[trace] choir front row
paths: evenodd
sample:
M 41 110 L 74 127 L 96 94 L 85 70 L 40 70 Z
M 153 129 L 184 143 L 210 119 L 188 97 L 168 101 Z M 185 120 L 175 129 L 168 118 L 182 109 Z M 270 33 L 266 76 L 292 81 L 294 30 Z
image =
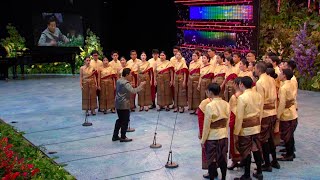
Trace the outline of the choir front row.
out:
M 170 105 L 174 104 L 174 112 L 183 113 L 186 105 L 193 112 L 189 114 L 198 114 L 200 136 L 202 148 L 202 169 L 208 169 L 208 174 L 203 176 L 212 180 L 218 176 L 217 167 L 221 169 L 222 179 L 226 178 L 227 169 L 232 170 L 236 167 L 245 167 L 244 175 L 237 179 L 251 179 L 250 170 L 252 152 L 257 167 L 253 177 L 263 179 L 262 171 L 272 172 L 272 168 L 281 169 L 278 160 L 291 161 L 295 158 L 294 133 L 297 123 L 297 82 L 293 72 L 295 65 L 293 61 L 284 62 L 280 64 L 279 58 L 271 54 L 262 62 L 256 63 L 252 52 L 247 55 L 247 59 L 241 59 L 240 55 L 235 52 L 231 58 L 231 52 L 227 49 L 224 54 L 215 54 L 215 50 L 211 48 L 201 56 L 198 51 L 193 53 L 191 62 L 188 67 L 178 48 L 173 48 L 175 56 L 167 61 L 165 53 L 153 50 L 153 58 L 147 61 L 146 53 L 141 53 L 141 60 L 137 58 L 137 52 L 133 50 L 129 53 L 131 58 L 128 62 L 122 57 L 118 60 L 119 55 L 116 51 L 111 54 L 113 59 L 110 63 L 106 57 L 102 61 L 98 60 L 98 52 L 92 52 L 93 60 L 89 57 L 85 58 L 85 65 L 80 68 L 80 85 L 82 89 L 82 108 L 87 114 L 90 109 L 92 115 L 96 115 L 97 101 L 98 95 L 99 111 L 106 113 L 108 109 L 115 113 L 115 82 L 120 76 L 124 68 L 131 68 L 131 85 L 136 88 L 141 82 L 146 81 L 144 89 L 138 93 L 138 104 L 141 111 L 147 111 L 151 108 L 155 108 L 155 101 L 158 106 L 158 111 L 164 109 L 170 112 Z M 285 142 L 285 153 L 281 158 L 276 158 L 276 145 L 279 145 L 280 138 Z M 131 96 L 131 110 L 134 112 L 136 95 Z M 232 161 L 231 166 L 227 167 L 227 151 Z M 228 152 L 228 136 L 231 149 Z M 270 153 L 273 158 L 270 162 Z

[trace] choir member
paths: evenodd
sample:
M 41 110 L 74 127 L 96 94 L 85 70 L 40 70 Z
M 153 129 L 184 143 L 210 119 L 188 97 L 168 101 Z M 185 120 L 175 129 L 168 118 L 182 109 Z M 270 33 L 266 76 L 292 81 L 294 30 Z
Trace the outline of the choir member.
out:
M 91 55 L 93 58 L 90 62 L 90 66 L 91 66 L 97 70 L 101 67 L 103 66 L 103 62 L 100 60 L 99 59 L 99 52 L 95 50 L 94 49 L 91 53 Z
M 194 51 L 194 52 L 199 54 L 199 59 L 201 63 L 202 61 L 202 56 L 203 56 L 202 52 L 202 48 L 198 47 L 196 47 Z M 210 58 L 209 61 L 210 63 Z
M 198 90 L 200 91 L 200 99 L 201 101 L 205 99 L 206 97 L 206 96 L 205 92 L 209 84 L 211 83 L 214 76 L 214 70 L 212 65 L 210 64 L 209 63 L 209 58 L 210 58 L 208 54 L 205 54 L 202 58 L 203 66 L 200 70 L 200 77 L 197 89 Z
M 239 67 L 240 71 L 238 75 L 238 77 L 241 77 L 248 76 L 252 78 L 253 78 L 253 74 L 252 69 L 250 72 L 249 68 L 249 64 L 250 64 L 246 59 L 242 59 L 240 62 L 240 63 Z
M 275 53 L 271 52 L 267 52 L 265 55 L 264 62 L 268 63 L 272 63 L 271 57 L 273 56 L 277 56 Z
M 221 89 L 224 89 L 224 101 L 225 99 L 228 103 L 231 97 L 234 93 L 233 85 L 233 81 L 237 76 L 237 70 L 236 70 L 234 62 L 232 57 L 227 57 L 225 60 L 226 70 L 225 75 L 225 79 L 223 83 L 221 85 Z
M 265 171 L 272 172 L 272 167 L 279 169 L 280 166 L 276 159 L 276 155 L 274 142 L 273 137 L 276 124 L 277 114 L 276 108 L 277 94 L 276 87 L 274 79 L 266 74 L 267 67 L 265 62 L 258 62 L 255 67 L 255 74 L 259 76 L 259 80 L 256 83 L 256 89 L 258 93 L 262 96 L 264 104 L 262 117 L 261 124 L 260 140 L 262 145 L 263 156 L 265 164 L 262 166 L 262 170 Z M 272 162 L 270 162 L 270 158 L 269 156 L 270 152 L 272 155 Z
M 208 52 L 207 50 L 209 57 L 210 55 L 210 62 L 209 63 L 213 66 L 214 70 L 217 65 L 217 57 L 215 48 L 210 48 L 209 50 L 208 48 Z
M 93 50 L 91 53 L 91 55 L 93 58 L 90 62 L 90 66 L 91 66 L 96 70 L 95 75 L 96 80 L 98 83 L 98 71 L 103 65 L 102 61 L 100 60 L 99 59 L 99 52 L 97 50 Z M 100 103 L 100 91 L 98 88 L 96 91 L 96 94 L 98 98 L 98 102 Z M 100 111 L 100 108 L 97 110 Z
M 138 70 L 138 64 L 142 63 L 141 62 L 141 60 L 137 58 L 137 52 L 135 50 L 131 50 L 130 52 L 130 56 L 131 58 L 127 63 L 131 70 L 131 74 L 133 79 L 133 87 L 137 87 Z M 136 94 L 132 94 L 131 97 L 132 98 L 131 103 L 132 101 L 134 105 L 132 109 L 130 110 L 134 112 L 135 110 L 136 104 L 135 102 L 136 98 Z
M 113 66 L 113 68 L 117 73 L 117 78 L 120 78 L 120 76 L 118 76 L 119 72 L 121 68 L 121 63 L 119 59 L 118 60 L 119 56 L 119 53 L 116 51 L 112 51 L 111 53 L 112 61 L 109 62 L 111 63 L 109 63 L 112 68 Z
M 259 135 L 261 127 L 260 121 L 263 112 L 263 99 L 261 95 L 252 89 L 253 80 L 249 77 L 246 76 L 241 78 L 239 87 L 243 94 L 239 96 L 237 100 L 236 115 L 236 119 L 234 129 L 234 135 L 236 146 L 242 158 L 245 168 L 245 173 L 239 178 L 235 178 L 235 180 L 247 180 L 251 179 L 250 173 L 251 161 L 251 152 L 253 153 L 254 159 L 257 167 L 257 171 L 253 173 L 253 176 L 258 179 L 261 180 L 263 179 L 262 168 L 261 164 L 262 160 L 260 149 L 261 150 Z
M 273 135 L 274 145 L 276 146 L 280 144 L 280 140 L 279 127 L 279 119 L 277 119 L 276 122 Z M 273 68 L 267 68 L 266 73 L 268 75 L 274 79 L 274 83 L 276 86 L 277 88 L 277 81 L 279 78 L 277 74 L 275 73 L 275 69 Z M 278 106 L 278 98 L 277 98 L 276 105 L 277 108 Z M 277 97 L 278 97 L 278 87 L 277 89 Z
M 208 103 L 210 103 L 212 99 L 211 98 L 207 98 L 202 101 L 201 102 L 199 106 L 197 112 L 198 118 L 199 132 L 198 137 L 201 141 L 202 137 L 204 121 L 204 117 L 205 109 Z M 205 151 L 205 147 L 202 147 L 202 169 L 206 170 L 207 168 L 208 170 L 208 165 Z M 209 178 L 209 174 L 208 173 L 202 176 L 205 178 Z M 208 91 L 205 92 L 208 93 Z M 218 174 L 217 171 L 216 174 Z M 207 95 L 208 97 L 208 94 Z
M 169 105 L 170 106 L 171 105 L 173 101 L 172 92 L 171 88 L 173 84 L 173 67 L 170 61 L 166 60 L 166 55 L 164 51 L 163 50 L 160 54 L 160 61 L 158 65 L 157 66 L 155 73 L 155 80 L 156 78 L 155 84 L 157 87 L 157 103 L 159 107 L 158 111 L 162 111 L 160 110 L 164 108 L 167 110 L 165 111 L 170 111 Z
M 241 81 L 241 78 L 239 77 L 235 79 L 233 85 L 234 85 L 235 93 L 235 94 L 231 96 L 229 103 L 230 107 L 230 119 L 229 123 L 230 131 L 230 145 L 229 158 L 231 158 L 232 162 L 231 166 L 227 168 L 230 170 L 232 170 L 236 167 L 240 167 L 240 164 L 237 162 L 240 162 L 241 158 L 239 153 L 235 146 L 234 135 L 233 133 L 235 124 L 236 116 L 235 117 L 236 113 L 237 101 L 238 97 L 243 93 L 240 90 L 239 85 Z
M 199 54 L 197 53 L 193 53 L 192 56 L 192 60 L 189 65 L 189 70 L 188 89 L 188 104 L 189 110 L 191 110 L 193 111 L 189 114 L 196 114 L 196 110 L 198 107 L 200 103 L 200 93 L 197 89 L 198 83 L 199 83 L 200 73 L 200 69 L 202 64 L 199 59 Z
M 209 177 L 212 180 L 217 176 L 217 168 L 219 167 L 221 171 L 222 176 L 221 180 L 226 180 L 227 164 L 228 140 L 228 128 L 230 112 L 230 107 L 228 103 L 222 99 L 219 95 L 221 90 L 219 85 L 215 83 L 210 83 L 207 89 L 208 96 L 212 99 L 210 103 L 206 106 L 205 111 L 205 115 L 202 136 L 201 143 L 202 147 L 205 147 L 206 156 L 208 165 Z
M 107 114 L 107 110 L 109 110 L 110 109 L 112 113 L 115 113 L 115 91 L 117 71 L 110 65 L 109 61 L 105 56 L 103 59 L 103 66 L 99 68 L 98 75 L 98 88 L 100 91 L 100 96 L 99 107 L 101 112 L 104 112 L 104 114 Z
M 250 51 L 249 54 L 248 52 L 246 56 L 247 62 L 248 60 L 250 64 L 252 62 L 256 63 L 256 52 L 254 50 Z
M 174 104 L 175 108 L 174 112 L 180 111 L 178 112 L 183 113 L 184 111 L 184 107 L 188 105 L 187 102 L 187 84 L 188 72 L 188 68 L 186 65 L 186 63 L 182 61 L 182 57 L 180 52 L 177 52 L 176 54 L 176 58 L 177 60 L 174 66 Z
M 230 58 L 228 57 L 232 58 L 232 49 L 230 47 L 226 47 L 228 48 L 225 48 L 224 53 L 223 53 L 225 58 Z
M 173 49 L 173 57 L 170 58 L 170 61 L 173 66 L 174 66 L 177 61 L 176 56 L 176 55 L 179 51 L 181 54 L 181 50 L 179 46 L 174 46 Z M 181 57 L 181 59 L 185 64 L 186 62 L 184 57 Z
M 221 86 L 224 81 L 225 77 L 226 69 L 226 67 L 224 63 L 224 55 L 221 53 L 216 55 L 217 64 L 214 70 L 214 75 L 213 82 L 219 84 Z M 224 89 L 221 89 L 220 96 L 220 97 L 224 99 Z
M 88 110 L 91 110 L 91 114 L 94 115 L 96 115 L 95 108 L 96 110 L 97 106 L 96 91 L 98 86 L 96 78 L 95 79 L 96 69 L 92 66 L 90 66 L 90 57 L 87 57 L 83 60 L 85 60 L 84 66 L 81 66 L 80 71 L 80 86 L 82 90 L 82 110 L 85 110 L 87 115 L 88 114 Z
M 235 70 L 237 75 L 240 73 L 240 65 L 241 57 L 240 53 L 236 53 L 238 52 L 234 53 L 233 52 L 233 57 L 231 58 L 233 58 Z
M 160 63 L 159 52 L 159 50 L 157 49 L 153 49 L 152 52 L 152 57 L 154 58 L 149 59 L 148 62 L 150 63 L 150 67 L 154 68 L 153 69 L 153 79 L 152 79 L 153 81 L 151 85 L 151 89 L 152 101 L 153 105 L 152 103 L 151 109 L 157 108 L 156 107 L 155 101 L 156 93 L 156 87 L 154 83 L 155 82 L 154 79 L 155 71 L 158 63 Z
M 295 88 L 295 86 L 292 81 L 293 73 L 291 69 L 283 69 L 281 74 L 280 75 L 280 79 L 283 83 L 284 84 L 280 87 L 279 94 L 279 105 L 278 109 L 277 114 L 278 119 L 280 119 L 280 129 L 281 137 L 284 141 L 285 142 L 286 154 L 283 154 L 283 157 L 282 157 L 277 160 L 284 161 L 293 161 L 294 156 L 294 132 L 296 128 L 298 123 L 297 119 L 298 117 L 295 105 L 295 101 L 296 101 L 294 92 L 291 90 Z
M 141 55 L 141 62 L 138 66 L 138 85 L 142 82 L 146 82 L 145 87 L 145 88 L 138 93 L 138 105 L 140 106 L 140 110 L 138 111 L 143 111 L 145 107 L 145 111 L 148 111 L 150 106 L 152 105 L 151 89 L 151 85 L 153 81 L 153 69 L 149 62 L 147 61 L 147 57 L 145 52 L 142 52 Z
M 249 63 L 248 67 L 248 71 L 251 71 L 253 73 L 254 72 L 254 68 L 256 63 L 254 62 L 250 62 L 247 60 Z
M 280 58 L 279 60 L 278 56 L 271 56 L 270 59 L 271 59 L 271 63 L 275 72 L 276 73 L 278 78 L 275 79 L 276 83 L 277 93 L 280 87 L 280 82 L 279 78 L 280 72 L 279 63 L 280 65 Z
M 298 84 L 297 79 L 294 74 L 292 78 L 291 79 L 291 80 L 294 86 L 293 93 L 295 97 L 295 105 L 298 110 L 297 100 Z M 296 65 L 295 61 L 291 60 L 289 61 L 287 61 L 283 63 L 282 70 L 285 69 L 291 69 L 294 73 L 295 67 L 296 69 Z

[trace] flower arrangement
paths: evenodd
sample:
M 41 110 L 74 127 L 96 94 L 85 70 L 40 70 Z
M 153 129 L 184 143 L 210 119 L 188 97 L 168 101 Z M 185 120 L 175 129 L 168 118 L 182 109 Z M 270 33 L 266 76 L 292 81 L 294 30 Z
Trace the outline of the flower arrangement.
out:
M 83 64 L 83 60 L 85 57 L 90 55 L 93 50 L 97 50 L 98 51 L 100 56 L 104 55 L 103 54 L 102 50 L 104 49 L 101 47 L 100 38 L 94 33 L 89 29 L 88 29 L 86 33 L 87 35 L 85 40 L 85 44 L 84 48 L 80 47 L 81 52 L 80 53 L 80 54 L 76 56 L 76 68 L 79 69 Z
M 7 57 L 13 58 L 11 57 L 16 57 L 22 54 L 22 50 L 23 51 L 27 50 L 26 46 L 26 42 L 25 38 L 20 35 L 16 28 L 10 24 L 9 23 L 6 27 L 6 28 L 8 32 L 9 36 L 4 39 L 1 39 L 0 44 L 2 46 L 6 49 L 7 53 Z
M 299 72 L 300 76 L 309 77 L 311 78 L 316 75 L 316 71 L 317 71 L 315 64 L 318 53 L 318 49 L 315 44 L 314 45 L 308 37 L 307 30 L 307 22 L 306 24 L 305 22 L 303 27 L 297 35 L 294 40 L 291 46 L 294 52 L 294 57 L 293 57 L 297 64 L 297 68 Z

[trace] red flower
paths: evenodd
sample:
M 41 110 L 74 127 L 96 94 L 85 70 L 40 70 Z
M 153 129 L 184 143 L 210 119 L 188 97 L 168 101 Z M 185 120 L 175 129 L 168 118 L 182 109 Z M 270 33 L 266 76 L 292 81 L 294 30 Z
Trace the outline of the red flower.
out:
M 12 175 L 12 179 L 16 179 L 20 174 L 20 172 L 16 172 Z
M 0 141 L 3 142 L 7 143 L 8 142 L 8 138 L 6 137 L 5 137 Z
M 32 169 L 31 175 L 33 176 L 39 172 L 41 171 L 37 168 L 33 170 Z
M 23 175 L 25 177 L 29 174 L 27 172 L 23 172 L 22 176 Z
M 33 164 L 27 164 L 27 168 L 32 169 L 34 167 Z

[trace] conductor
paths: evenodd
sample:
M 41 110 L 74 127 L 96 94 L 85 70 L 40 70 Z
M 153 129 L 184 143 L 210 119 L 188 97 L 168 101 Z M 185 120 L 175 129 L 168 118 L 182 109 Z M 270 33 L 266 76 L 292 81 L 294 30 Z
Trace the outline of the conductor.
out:
M 126 137 L 126 133 L 128 126 L 128 125 L 130 118 L 130 95 L 138 92 L 141 91 L 146 83 L 145 81 L 140 83 L 140 84 L 137 88 L 133 88 L 129 80 L 130 78 L 131 71 L 129 68 L 125 68 L 122 72 L 122 77 L 116 81 L 116 98 L 115 103 L 117 111 L 118 116 L 118 120 L 116 120 L 115 125 L 112 141 L 115 141 L 120 140 L 120 142 L 129 142 L 133 140 Z M 121 128 L 121 137 L 117 136 L 119 135 L 119 131 Z

